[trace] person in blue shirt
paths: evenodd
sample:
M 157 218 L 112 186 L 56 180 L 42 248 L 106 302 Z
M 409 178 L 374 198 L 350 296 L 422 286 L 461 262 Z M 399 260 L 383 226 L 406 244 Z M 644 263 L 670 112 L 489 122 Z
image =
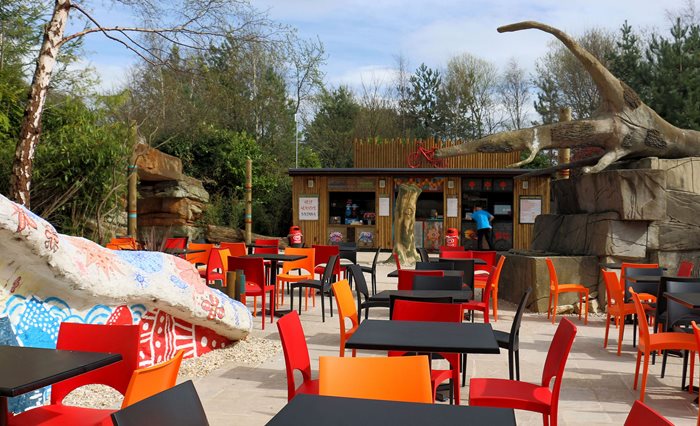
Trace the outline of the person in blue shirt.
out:
M 477 234 L 477 250 L 483 250 L 482 243 L 484 237 L 485 237 L 489 245 L 490 250 L 495 250 L 491 222 L 494 218 L 494 216 L 484 210 L 479 206 L 475 206 L 474 211 L 470 217 L 476 222 Z

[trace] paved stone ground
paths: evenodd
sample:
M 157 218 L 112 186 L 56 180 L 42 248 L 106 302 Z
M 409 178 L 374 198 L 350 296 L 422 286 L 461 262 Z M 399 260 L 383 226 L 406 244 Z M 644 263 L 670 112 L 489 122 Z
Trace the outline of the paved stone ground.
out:
M 631 326 L 626 332 L 622 355 L 616 357 L 616 339 L 612 338 L 607 349 L 602 348 L 604 332 L 604 316 L 591 315 L 587 326 L 575 316 L 570 317 L 578 327 L 578 333 L 566 367 L 560 399 L 559 424 L 564 425 L 622 425 L 638 393 L 632 389 L 636 353 L 631 345 Z M 281 350 L 256 368 L 237 365 L 226 366 L 201 379 L 194 380 L 211 425 L 263 425 L 286 404 L 286 377 L 283 356 Z M 650 367 L 645 401 L 677 425 L 695 425 L 698 409 L 692 402 L 696 395 L 680 390 L 682 359 L 670 357 L 665 379 L 660 379 L 660 362 Z M 545 315 L 526 313 L 521 327 L 521 380 L 540 382 L 544 359 L 556 327 L 547 320 Z M 317 307 L 302 313 L 302 322 L 307 338 L 314 377 L 317 375 L 318 357 L 322 355 L 338 356 L 339 329 L 337 316 L 326 316 L 326 322 L 322 324 L 317 299 Z M 468 377 L 508 377 L 507 353 L 502 351 L 501 355 L 470 355 L 468 359 Z M 502 301 L 499 307 L 499 319 L 494 328 L 509 331 L 515 306 Z M 390 265 L 380 265 L 378 273 L 379 289 L 395 288 L 396 279 L 386 278 L 386 274 L 394 268 Z M 542 417 L 537 414 L 516 410 L 518 425 L 542 425 Z M 260 328 L 260 320 L 256 317 L 254 335 L 279 341 L 276 325 L 267 323 L 264 333 Z M 388 309 L 371 310 L 370 317 L 386 318 Z M 372 253 L 358 253 L 359 263 L 370 263 Z M 468 403 L 468 385 L 462 391 L 462 404 Z M 359 352 L 359 356 L 382 355 L 378 353 Z

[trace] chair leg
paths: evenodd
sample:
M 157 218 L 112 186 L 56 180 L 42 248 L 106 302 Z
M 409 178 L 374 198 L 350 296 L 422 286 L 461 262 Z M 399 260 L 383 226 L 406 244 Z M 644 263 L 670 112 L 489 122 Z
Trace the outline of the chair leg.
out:
M 649 357 L 650 354 L 645 352 L 644 355 L 644 363 L 642 375 L 642 380 L 640 394 L 640 398 L 639 398 L 641 402 L 644 402 L 644 396 L 648 373 Z
M 636 347 L 636 339 L 637 331 L 636 333 L 637 325 L 637 321 L 638 319 L 636 314 L 635 313 L 632 317 L 633 329 L 633 347 Z
M 332 291 L 329 291 L 329 299 L 330 307 L 329 305 L 331 319 L 333 316 L 333 295 Z M 322 290 L 321 298 L 323 298 L 323 292 Z
M 262 326 L 262 330 L 266 329 L 265 328 L 265 313 L 266 301 L 264 291 L 261 297 L 261 310 Z
M 610 312 L 607 313 L 606 322 L 606 326 L 604 338 L 604 343 L 603 347 L 604 349 L 607 348 L 608 341 L 609 331 L 611 316 Z
M 516 374 L 516 380 L 520 381 L 520 375 L 519 356 L 519 350 L 515 350 L 514 353 L 515 364 Z
M 624 336 L 624 330 L 625 328 L 624 319 L 619 326 L 618 346 L 617 351 L 617 356 L 621 356 L 621 349 Z
M 299 303 L 298 312 L 300 316 L 302 312 L 302 295 L 304 288 L 300 287 L 299 288 L 299 295 L 298 299 Z M 304 290 L 308 291 L 308 287 Z
M 276 309 L 274 301 L 275 301 L 274 288 L 273 289 L 270 293 L 270 323 L 274 323 L 275 311 Z M 264 299 L 264 294 L 263 297 Z
M 321 296 L 321 300 L 322 318 L 322 322 L 325 322 L 325 298 L 322 292 Z
M 550 317 L 552 310 L 552 293 L 550 290 L 548 301 L 548 314 L 547 318 L 550 319 Z
M 589 307 L 589 291 L 587 290 L 584 297 L 585 297 L 585 314 L 584 325 L 587 325 L 588 321 Z
M 509 349 L 508 354 L 509 377 L 510 381 L 514 379 L 514 353 L 512 349 Z
M 464 387 L 466 383 L 466 379 L 467 359 L 467 355 L 468 354 L 465 353 L 461 354 L 462 370 L 462 381 L 461 386 Z
M 660 378 L 664 378 L 665 374 L 666 365 L 667 359 L 667 355 L 668 355 L 666 350 L 663 351 L 662 360 L 662 365 Z
M 493 292 L 492 296 L 493 310 L 493 316 L 494 322 L 498 322 L 498 291 L 496 288 Z
M 637 353 L 636 365 L 635 370 L 635 377 L 633 385 L 633 389 L 637 390 L 638 379 L 640 364 L 641 359 L 642 355 L 641 351 L 638 350 Z
M 290 311 L 293 311 L 294 309 L 293 305 L 294 295 L 294 286 L 293 284 L 289 286 L 290 302 Z M 301 293 L 301 289 L 299 289 L 300 291 Z
M 555 292 L 554 294 L 552 316 L 551 320 L 552 324 L 555 324 L 556 320 L 555 320 L 557 308 L 558 306 L 558 293 Z
M 681 389 L 682 391 L 685 387 L 686 381 L 686 376 L 688 364 L 688 351 L 683 351 L 683 362 L 682 377 L 682 381 Z

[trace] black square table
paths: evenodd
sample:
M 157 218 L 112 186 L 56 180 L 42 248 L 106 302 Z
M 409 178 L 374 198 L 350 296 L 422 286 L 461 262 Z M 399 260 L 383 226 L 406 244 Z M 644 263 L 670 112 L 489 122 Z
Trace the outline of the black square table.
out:
M 260 254 L 250 254 L 241 257 L 250 258 L 261 258 L 270 261 L 270 277 L 271 285 L 275 286 L 274 292 L 276 292 L 276 281 L 278 266 L 279 262 L 289 261 L 291 262 L 308 257 L 303 255 L 274 254 L 258 253 Z M 290 309 L 281 309 L 279 310 L 275 309 L 275 316 L 280 317 L 292 311 Z M 276 293 L 273 298 L 276 304 L 277 297 Z
M 418 298 L 452 297 L 454 302 L 466 302 L 472 299 L 473 295 L 472 290 L 390 290 L 384 290 L 373 296 L 370 296 L 368 300 L 371 302 L 384 302 L 388 304 L 390 301 L 391 295 L 410 297 L 420 299 Z
M 118 362 L 122 359 L 121 354 L 61 350 L 13 346 L 0 346 L 0 426 L 6 425 L 8 413 L 7 398 L 17 396 L 99 368 Z
M 496 354 L 500 353 L 499 347 L 490 324 L 476 323 L 460 323 L 378 320 L 364 320 L 346 343 L 347 349 L 392 350 L 424 353 L 435 352 Z
M 696 292 L 674 293 L 667 293 L 669 292 L 663 294 L 667 299 L 678 303 L 690 309 L 700 309 L 700 293 Z
M 388 426 L 392 425 L 413 426 L 473 425 L 504 426 L 516 425 L 514 409 L 402 402 L 299 394 L 291 401 L 266 424 L 270 426 L 324 426 L 328 425 L 341 426 Z

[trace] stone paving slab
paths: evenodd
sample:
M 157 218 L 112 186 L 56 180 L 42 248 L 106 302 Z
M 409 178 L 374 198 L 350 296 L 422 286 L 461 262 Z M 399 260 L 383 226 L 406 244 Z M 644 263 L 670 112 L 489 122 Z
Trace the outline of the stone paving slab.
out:
M 631 345 L 632 328 L 628 325 L 621 357 L 616 356 L 616 332 L 612 332 L 608 348 L 603 350 L 604 316 L 591 315 L 587 326 L 575 316 L 567 316 L 578 326 L 578 333 L 566 367 L 560 399 L 559 425 L 622 425 L 639 392 L 632 390 L 636 352 Z M 211 425 L 265 425 L 286 403 L 287 388 L 283 355 L 281 351 L 257 367 L 235 365 L 224 367 L 203 378 L 194 380 Z M 655 365 L 650 365 L 645 401 L 677 425 L 694 425 L 697 417 L 698 409 L 692 402 L 696 395 L 680 390 L 682 359 L 669 357 L 665 379 L 660 379 L 660 361 Z M 540 383 L 543 363 L 556 326 L 551 324 L 545 315 L 526 313 L 521 327 L 521 380 Z M 331 317 L 327 314 L 325 323 L 321 323 L 319 302 L 316 307 L 304 312 L 301 317 L 309 348 L 313 374 L 317 377 L 318 357 L 324 355 L 338 356 L 339 328 L 337 316 Z M 498 355 L 469 355 L 467 377 L 508 377 L 507 351 Z M 499 321 L 494 324 L 494 328 L 509 331 L 515 306 L 502 300 L 499 304 Z M 391 265 L 380 265 L 378 272 L 378 286 L 380 290 L 395 288 L 396 279 L 386 278 L 386 274 L 395 268 Z M 516 410 L 518 425 L 542 425 L 542 415 Z M 264 333 L 260 328 L 260 320 L 256 317 L 254 335 L 279 340 L 276 325 L 267 323 Z M 386 318 L 388 314 L 386 309 L 372 309 L 369 317 Z M 358 253 L 359 263 L 370 263 L 372 253 Z M 468 404 L 468 385 L 462 390 L 462 404 Z M 359 351 L 359 356 L 383 355 L 377 352 Z M 382 254 L 382 260 L 389 255 Z

